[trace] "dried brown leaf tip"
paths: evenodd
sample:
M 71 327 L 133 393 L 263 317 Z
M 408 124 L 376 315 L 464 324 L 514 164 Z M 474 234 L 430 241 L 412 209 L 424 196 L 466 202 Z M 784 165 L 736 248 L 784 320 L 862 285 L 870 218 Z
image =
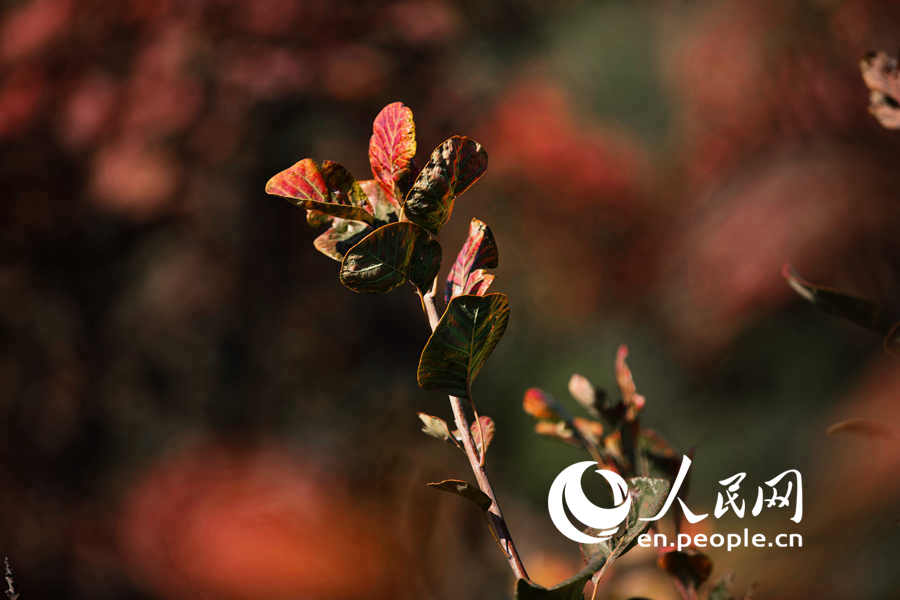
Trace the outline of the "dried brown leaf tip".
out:
M 883 52 L 870 52 L 859 62 L 863 79 L 870 92 L 870 100 L 869 111 L 886 129 L 900 129 L 900 76 L 897 59 L 889 56 Z

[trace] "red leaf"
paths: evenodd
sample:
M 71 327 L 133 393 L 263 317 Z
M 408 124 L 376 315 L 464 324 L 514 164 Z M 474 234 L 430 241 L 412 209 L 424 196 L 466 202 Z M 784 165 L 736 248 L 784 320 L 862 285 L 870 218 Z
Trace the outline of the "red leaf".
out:
M 295 205 L 308 210 L 308 221 L 313 225 L 328 223 L 333 217 L 364 222 L 374 226 L 375 219 L 361 187 L 353 179 L 349 172 L 337 163 L 325 161 L 319 166 L 314 160 L 306 158 L 273 176 L 267 183 L 265 189 L 267 193 L 284 197 L 290 199 Z
M 301 200 L 320 202 L 329 202 L 328 191 L 324 180 L 314 160 L 306 158 L 272 177 L 267 183 L 265 189 L 266 193 Z
M 495 430 L 495 423 L 489 416 L 480 416 L 478 420 L 472 422 L 470 426 L 470 430 L 472 438 L 479 455 L 483 456 L 490 444 L 494 436 Z M 484 432 L 485 443 L 482 445 L 481 432 Z
M 473 217 L 470 223 L 469 234 L 452 267 L 447 280 L 445 295 L 447 301 L 461 294 L 467 294 L 484 295 L 495 277 L 484 270 L 497 267 L 499 260 L 497 246 L 490 228 L 483 222 Z
M 400 203 L 397 197 L 396 184 L 405 173 L 416 150 L 415 127 L 411 110 L 400 102 L 394 102 L 384 107 L 375 118 L 373 125 L 373 133 L 370 139 L 369 158 L 373 173 L 397 211 L 399 212 Z

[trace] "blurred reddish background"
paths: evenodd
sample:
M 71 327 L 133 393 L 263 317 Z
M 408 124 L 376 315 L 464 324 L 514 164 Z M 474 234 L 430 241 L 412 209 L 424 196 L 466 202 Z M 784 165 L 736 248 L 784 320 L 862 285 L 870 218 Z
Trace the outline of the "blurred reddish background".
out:
M 0 408 L 6 431 L 0 470 L 0 551 L 10 555 L 22 598 L 212 598 L 503 597 L 510 579 L 478 515 L 422 485 L 437 478 L 467 475 L 462 460 L 418 433 L 414 411 L 446 412 L 441 397 L 416 389 L 413 369 L 427 329 L 411 293 L 362 299 L 339 286 L 334 263 L 314 251 L 302 211 L 262 193 L 266 178 L 304 156 L 337 160 L 364 179 L 371 120 L 385 103 L 402 99 L 416 114 L 420 165 L 431 148 L 453 132 L 475 136 L 492 156 L 488 175 L 461 200 L 441 240 L 452 257 L 473 214 L 492 224 L 502 259 L 495 288 L 511 294 L 512 327 L 475 388 L 483 410 L 498 422 L 492 472 L 532 575 L 546 585 L 574 573 L 580 555 L 550 527 L 542 502 L 551 478 L 576 455 L 534 437 L 517 406 L 523 389 L 536 384 L 562 394 L 571 371 L 611 384 L 613 348 L 627 341 L 649 421 L 684 449 L 697 447 L 696 486 L 743 469 L 763 478 L 796 464 L 809 478 L 807 547 L 801 553 L 716 555 L 716 573 L 735 570 L 739 589 L 758 581 L 760 598 L 887 598 L 896 593 L 899 484 L 896 443 L 824 437 L 824 429 L 840 417 L 870 417 L 900 427 L 898 361 L 883 354 L 878 338 L 815 312 L 796 298 L 778 274 L 790 262 L 809 278 L 896 305 L 900 298 L 899 134 L 882 129 L 870 115 L 857 61 L 870 48 L 892 51 L 900 45 L 900 7 L 894 2 L 816 0 L 741 2 L 426 1 L 422 2 L 5 0 L 0 21 L 0 171 L 6 196 L 2 204 Z M 619 566 L 611 593 L 666 598 L 674 593 L 646 555 Z

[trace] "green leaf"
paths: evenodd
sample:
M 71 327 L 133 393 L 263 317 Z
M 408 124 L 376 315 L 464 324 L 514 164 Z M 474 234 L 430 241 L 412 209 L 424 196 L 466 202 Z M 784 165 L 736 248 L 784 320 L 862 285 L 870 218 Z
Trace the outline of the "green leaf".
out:
M 297 206 L 332 217 L 365 222 L 371 225 L 377 224 L 373 214 L 366 210 L 367 203 L 364 192 L 343 167 L 329 161 L 323 162 L 321 168 L 312 159 L 306 158 L 273 176 L 267 183 L 265 189 L 266 193 L 285 197 Z M 324 219 L 317 215 L 311 218 L 313 224 Z
M 455 437 L 451 433 L 447 424 L 443 419 L 425 413 L 419 412 L 417 417 L 423 422 L 422 432 L 430 436 L 450 443 L 459 447 Z
M 592 574 L 588 574 L 579 576 L 573 580 L 568 580 L 551 588 L 545 588 L 529 582 L 523 579 L 517 580 L 515 595 L 516 600 L 584 600 L 583 589 Z
M 448 479 L 437 483 L 428 483 L 427 485 L 432 488 L 461 496 L 475 503 L 481 510 L 486 511 L 490 508 L 492 502 L 489 496 L 473 485 L 461 480 Z
M 473 293 L 483 296 L 493 279 L 493 275 L 486 273 L 483 269 L 496 268 L 499 263 L 498 249 L 490 228 L 483 222 L 473 217 L 470 223 L 469 233 L 448 275 L 445 294 L 445 301 L 449 302 L 451 298 L 460 295 Z
M 590 562 L 573 576 L 550 588 L 545 588 L 521 579 L 517 580 L 515 594 L 516 600 L 583 600 L 583 589 L 588 580 L 606 564 L 606 557 L 598 557 Z
M 585 557 L 593 559 L 600 557 L 607 559 L 615 558 L 624 554 L 634 546 L 638 536 L 650 526 L 651 521 L 641 521 L 640 518 L 654 517 L 663 504 L 669 491 L 670 484 L 667 480 L 659 478 L 635 477 L 628 480 L 630 494 L 632 498 L 632 504 L 628 516 L 617 532 L 609 539 L 596 544 L 582 544 L 581 548 Z M 597 530 L 587 529 L 588 535 L 597 535 Z
M 870 300 L 852 295 L 830 288 L 813 284 L 801 278 L 789 265 L 785 265 L 782 274 L 795 292 L 825 313 L 841 317 L 880 334 L 885 337 L 885 344 L 889 345 L 900 320 L 900 315 Z
M 467 137 L 453 136 L 442 143 L 433 151 L 429 160 L 417 176 L 406 198 L 403 208 L 403 214 L 408 219 L 435 233 L 446 223 L 452 212 L 455 199 L 473 184 L 485 172 L 487 165 L 487 154 L 479 143 Z
M 339 262 L 343 259 L 346 251 L 356 244 L 372 231 L 372 227 L 363 222 L 334 218 L 331 222 L 331 226 L 314 240 L 313 244 L 316 249 L 327 256 Z
M 369 158 L 373 174 L 385 193 L 388 200 L 399 211 L 400 206 L 397 184 L 404 176 L 416 151 L 415 127 L 411 110 L 400 102 L 394 102 L 384 107 L 375 118 L 373 124 L 373 133 L 370 139 Z
M 496 293 L 483 296 L 458 296 L 449 303 L 440 321 L 423 349 L 418 366 L 417 379 L 421 388 L 439 390 L 458 397 L 468 397 L 470 386 L 506 330 L 509 314 L 507 295 Z
M 409 281 L 421 291 L 430 287 L 439 270 L 441 258 L 441 247 L 424 229 L 410 222 L 398 222 L 389 224 L 374 230 L 346 253 L 341 264 L 340 277 L 341 283 L 355 292 L 366 293 L 385 293 Z

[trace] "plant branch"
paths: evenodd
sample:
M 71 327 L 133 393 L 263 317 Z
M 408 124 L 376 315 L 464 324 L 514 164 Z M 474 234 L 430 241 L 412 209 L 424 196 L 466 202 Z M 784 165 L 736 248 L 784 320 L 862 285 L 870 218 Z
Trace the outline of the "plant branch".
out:
M 455 396 L 448 396 L 456 425 L 463 443 L 463 447 L 479 489 L 491 499 L 492 503 L 487 512 L 488 522 L 501 548 L 505 554 L 510 567 L 517 579 L 530 580 L 513 541 L 485 469 L 483 458 L 478 452 L 473 441 L 462 399 Z M 424 312 L 428 318 L 431 331 L 435 330 L 439 322 L 439 317 L 434 302 L 437 286 L 437 278 L 429 292 L 420 295 Z M 484 449 L 484 437 L 482 431 L 482 448 Z M 472 403 L 474 413 L 474 401 Z

